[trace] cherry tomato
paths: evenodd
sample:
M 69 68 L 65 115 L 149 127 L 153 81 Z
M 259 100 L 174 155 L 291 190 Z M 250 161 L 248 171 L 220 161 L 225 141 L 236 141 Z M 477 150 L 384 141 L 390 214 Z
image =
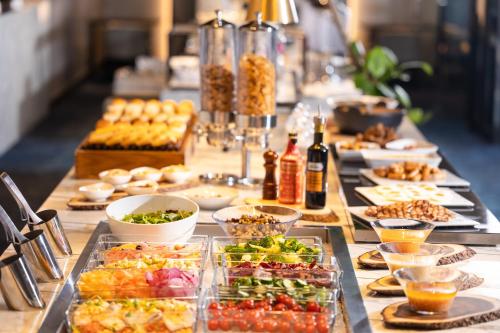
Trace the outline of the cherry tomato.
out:
M 321 308 L 321 306 L 316 302 L 309 301 L 306 305 L 306 311 L 309 312 L 320 312 Z
M 288 322 L 294 322 L 296 320 L 296 316 L 294 312 L 292 311 L 286 311 L 284 312 L 283 313 L 283 318 Z
M 247 320 L 243 319 L 239 319 L 236 324 L 238 327 L 240 331 L 247 331 L 249 330 L 251 325 L 250 324 Z
M 291 325 L 290 322 L 286 321 L 285 322 L 281 322 L 279 326 L 279 331 L 282 333 L 290 333 L 291 329 Z
M 317 323 L 317 329 L 319 333 L 328 333 L 329 331 L 329 326 L 328 322 L 319 320 Z
M 254 300 L 249 299 L 251 300 L 246 300 L 240 303 L 239 306 L 242 309 L 254 309 L 255 307 Z
M 287 296 L 287 298 L 286 298 L 284 303 L 288 308 L 292 308 L 298 303 L 291 297 Z
M 208 308 L 208 309 L 213 310 L 223 309 L 222 308 L 222 307 L 219 303 L 215 302 L 211 302 Z
M 215 310 L 209 310 L 209 312 L 212 317 L 213 318 L 217 319 L 218 318 L 222 315 L 222 310 L 218 310 L 219 309 Z
M 236 307 L 236 305 L 234 301 L 228 300 L 230 301 L 227 301 L 225 305 L 226 305 L 226 308 Z
M 304 333 L 314 333 L 316 332 L 316 328 L 315 324 L 311 325 L 306 324 L 306 327 Z
M 264 325 L 266 332 L 274 332 L 276 331 L 278 327 L 278 323 L 275 321 L 271 319 L 267 319 L 264 321 Z
M 287 309 L 286 305 L 282 303 L 279 303 L 275 305 L 273 309 L 273 310 L 278 311 L 285 311 Z
M 279 303 L 283 303 L 284 305 L 286 298 L 287 300 L 287 296 L 284 294 L 280 294 L 276 295 L 276 301 Z
M 218 330 L 218 321 L 217 319 L 213 319 L 208 321 L 208 329 L 213 331 Z
M 231 321 L 229 319 L 225 318 L 220 318 L 218 323 L 219 327 L 222 331 L 229 331 L 231 328 Z
M 298 321 L 294 323 L 294 330 L 297 332 L 305 332 L 306 327 L 305 323 Z
M 256 321 L 253 326 L 253 331 L 258 332 L 263 332 L 265 331 L 264 327 L 264 323 L 261 321 Z
M 304 310 L 301 305 L 297 304 L 295 304 L 291 309 L 296 312 L 303 312 Z

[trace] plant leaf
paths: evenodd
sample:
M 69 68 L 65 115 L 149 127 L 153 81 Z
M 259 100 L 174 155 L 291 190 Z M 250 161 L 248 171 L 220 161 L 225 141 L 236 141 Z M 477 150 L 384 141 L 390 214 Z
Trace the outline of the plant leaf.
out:
M 376 79 L 380 79 L 394 67 L 394 65 L 390 59 L 381 47 L 374 47 L 367 54 L 365 66 L 367 71 Z
M 407 114 L 411 121 L 417 125 L 421 125 L 429 121 L 433 116 L 434 115 L 430 112 L 424 112 L 422 108 L 411 108 L 407 110 Z
M 404 88 L 399 85 L 395 84 L 393 88 L 395 93 L 396 97 L 403 107 L 408 108 L 406 109 L 411 108 L 411 100 L 408 94 Z
M 376 85 L 377 89 L 379 90 L 382 95 L 391 98 L 397 98 L 395 91 L 389 86 L 383 83 L 379 82 Z
M 378 92 L 376 87 L 370 80 L 364 72 L 359 72 L 353 75 L 354 82 L 357 88 L 361 90 L 364 94 L 373 95 L 378 95 Z
M 399 67 L 402 71 L 405 71 L 411 69 L 419 69 L 423 71 L 425 73 L 430 76 L 433 75 L 433 68 L 429 63 L 422 61 L 408 61 L 410 62 L 405 62 L 400 64 Z

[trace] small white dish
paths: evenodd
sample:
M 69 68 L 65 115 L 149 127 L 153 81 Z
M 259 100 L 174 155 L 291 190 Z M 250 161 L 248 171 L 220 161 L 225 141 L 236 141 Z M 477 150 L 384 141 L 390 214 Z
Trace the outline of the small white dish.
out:
M 137 167 L 139 168 L 132 169 L 130 172 L 133 178 L 138 181 L 143 180 L 148 180 L 156 182 L 158 182 L 162 177 L 163 176 L 161 171 L 155 168 L 149 167 Z
M 103 181 L 111 184 L 115 186 L 118 185 L 122 185 L 127 183 L 131 180 L 132 176 L 129 171 L 122 169 L 109 169 L 111 170 L 106 170 L 99 173 L 99 178 Z
M 152 194 L 156 192 L 158 190 L 159 186 L 157 182 L 149 180 L 139 180 L 141 181 L 137 181 L 126 184 L 123 189 L 127 194 L 132 195 L 139 195 Z
M 228 207 L 233 200 L 238 197 L 238 191 L 232 188 L 219 186 L 206 186 L 198 188 L 194 188 L 183 192 L 183 194 L 193 201 L 197 203 L 202 209 L 209 210 L 215 210 L 223 208 Z
M 184 183 L 191 177 L 192 173 L 192 171 L 187 167 L 183 165 L 179 164 L 177 165 L 172 165 L 162 168 L 161 171 L 165 180 L 171 183 Z
M 79 192 L 83 194 L 85 198 L 91 201 L 99 202 L 100 201 L 104 201 L 112 195 L 115 190 L 112 184 L 101 182 L 96 183 L 79 187 Z
M 335 142 L 335 148 L 338 156 L 340 160 L 345 161 L 363 161 L 363 157 L 361 153 L 361 149 L 357 150 L 350 149 L 346 149 L 342 146 L 354 140 L 347 141 L 349 140 L 345 140 L 343 141 L 339 141 Z M 368 150 L 375 149 L 380 149 L 380 145 L 376 143 L 368 142 L 362 142 L 363 148 Z

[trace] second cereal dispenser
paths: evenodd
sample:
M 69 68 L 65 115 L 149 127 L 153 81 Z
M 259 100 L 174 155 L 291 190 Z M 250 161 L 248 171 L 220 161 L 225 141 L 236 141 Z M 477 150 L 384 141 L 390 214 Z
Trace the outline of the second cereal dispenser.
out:
M 204 129 L 208 143 L 214 146 L 220 146 L 224 147 L 230 145 L 232 138 L 230 130 L 234 125 L 234 97 L 236 74 L 235 76 L 236 48 L 236 29 L 234 25 L 222 19 L 222 12 L 219 10 L 215 11 L 216 18 L 203 24 L 199 27 L 200 41 L 200 56 L 201 104 L 200 121 L 205 124 Z
M 256 12 L 256 19 L 239 28 L 238 43 L 238 74 L 237 84 L 236 125 L 242 141 L 242 174 L 241 183 L 250 184 L 254 182 L 250 177 L 249 171 L 250 167 L 250 154 L 252 150 L 261 150 L 268 147 L 270 131 L 276 126 L 276 71 L 275 67 L 276 53 L 276 28 L 262 21 L 261 14 Z

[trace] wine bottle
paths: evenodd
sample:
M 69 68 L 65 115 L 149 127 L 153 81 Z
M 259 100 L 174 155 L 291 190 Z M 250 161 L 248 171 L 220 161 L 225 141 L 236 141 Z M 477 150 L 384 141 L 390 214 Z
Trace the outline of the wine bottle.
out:
M 314 118 L 314 124 L 315 128 L 314 135 L 314 143 L 308 148 L 307 153 L 306 176 L 306 196 L 305 200 L 306 208 L 311 209 L 320 209 L 324 207 L 326 203 L 327 190 L 328 149 L 323 143 L 323 135 L 325 124 L 325 118 L 319 115 Z

